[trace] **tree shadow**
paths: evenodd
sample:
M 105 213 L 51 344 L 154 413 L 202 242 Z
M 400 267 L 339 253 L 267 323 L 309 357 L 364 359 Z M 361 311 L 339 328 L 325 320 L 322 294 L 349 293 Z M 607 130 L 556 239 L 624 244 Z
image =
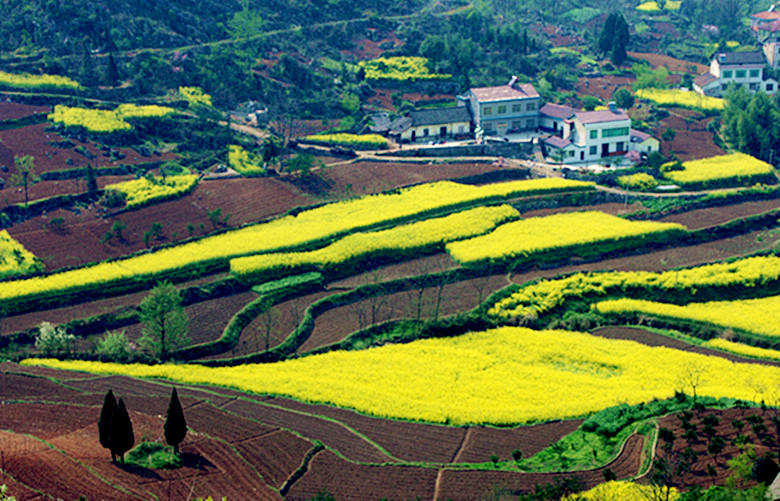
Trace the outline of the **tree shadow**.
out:
M 144 478 L 158 480 L 162 480 L 162 477 L 158 475 L 155 471 L 149 468 L 143 467 L 135 464 L 127 463 L 114 462 L 114 465 L 128 473 L 139 476 Z
M 204 471 L 208 468 L 215 468 L 214 464 L 200 454 L 191 452 L 180 452 L 180 458 L 182 461 L 184 467 L 195 469 L 202 471 Z

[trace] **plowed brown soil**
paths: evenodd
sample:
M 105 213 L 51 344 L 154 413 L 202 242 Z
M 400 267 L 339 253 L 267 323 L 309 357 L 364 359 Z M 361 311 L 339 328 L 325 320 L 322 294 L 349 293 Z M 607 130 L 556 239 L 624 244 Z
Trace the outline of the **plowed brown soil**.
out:
M 293 500 L 309 500 L 323 490 L 333 495 L 335 499 L 347 501 L 361 501 L 379 499 L 434 499 L 437 470 L 430 468 L 424 468 L 405 466 L 371 466 L 359 465 L 345 461 L 329 451 L 325 451 L 316 455 L 310 463 L 308 472 L 294 485 L 286 499 Z

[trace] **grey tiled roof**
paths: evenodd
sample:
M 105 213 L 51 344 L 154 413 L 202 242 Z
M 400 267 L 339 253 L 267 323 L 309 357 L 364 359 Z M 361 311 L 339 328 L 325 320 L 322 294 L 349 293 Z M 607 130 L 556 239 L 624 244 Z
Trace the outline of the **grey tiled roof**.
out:
M 465 106 L 460 106 L 456 107 L 412 111 L 409 115 L 414 126 L 437 125 L 442 125 L 451 123 L 470 122 L 471 118 L 469 111 Z

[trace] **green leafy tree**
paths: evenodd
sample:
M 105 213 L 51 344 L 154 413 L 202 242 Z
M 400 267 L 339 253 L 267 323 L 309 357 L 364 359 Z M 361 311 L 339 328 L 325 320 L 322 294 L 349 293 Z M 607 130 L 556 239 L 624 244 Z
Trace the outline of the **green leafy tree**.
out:
M 664 141 L 670 142 L 674 140 L 676 136 L 676 132 L 675 130 L 671 128 L 667 128 L 662 134 L 661 136 Z
M 129 359 L 131 351 L 129 341 L 124 331 L 115 331 L 106 333 L 104 337 L 97 341 L 95 348 L 95 354 L 102 359 L 118 362 L 123 362 Z
M 186 422 L 180 402 L 178 397 L 176 388 L 173 388 L 166 415 L 166 420 L 164 426 L 164 434 L 166 442 L 174 448 L 174 453 L 179 454 L 179 445 L 183 440 L 187 433 L 187 427 Z
M 70 351 L 71 343 L 75 340 L 75 336 L 67 333 L 66 329 L 61 326 L 57 326 L 45 321 L 39 324 L 39 333 L 36 338 L 35 343 L 35 348 L 45 357 L 67 355 Z
M 11 184 L 19 187 L 23 187 L 25 195 L 25 205 L 29 203 L 28 194 L 29 186 L 36 183 L 42 179 L 35 173 L 34 157 L 30 155 L 19 156 L 15 154 L 14 162 L 17 172 L 11 175 L 10 180 Z
M 635 103 L 635 99 L 631 92 L 625 88 L 621 88 L 616 91 L 613 95 L 613 99 L 615 102 L 617 107 L 623 109 L 628 109 L 632 107 Z
M 122 233 L 127 227 L 126 223 L 120 220 L 115 220 L 111 227 L 111 232 L 119 241 L 124 241 L 124 237 L 123 237 Z
M 188 318 L 183 306 L 180 292 L 169 282 L 162 282 L 150 291 L 149 295 L 140 303 L 139 319 L 142 325 L 142 335 L 138 342 L 140 347 L 145 351 L 160 360 L 167 360 L 172 352 L 188 343 Z
M 102 447 L 111 450 L 110 434 L 111 428 L 111 421 L 117 407 L 117 402 L 112 390 L 108 390 L 104 398 L 104 402 L 102 406 L 98 423 L 99 441 Z M 112 450 L 112 461 L 115 461 L 115 456 Z
M 109 435 L 110 449 L 112 453 L 112 457 L 119 456 L 121 462 L 124 463 L 124 454 L 132 448 L 134 444 L 134 434 L 131 420 L 126 408 L 124 401 L 120 398 L 115 411 L 112 416 Z

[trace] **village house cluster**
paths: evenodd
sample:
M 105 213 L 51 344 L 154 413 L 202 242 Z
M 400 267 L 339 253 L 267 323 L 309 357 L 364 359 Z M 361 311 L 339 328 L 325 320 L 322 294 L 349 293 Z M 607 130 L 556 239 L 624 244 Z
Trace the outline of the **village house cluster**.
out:
M 436 142 L 444 140 L 474 138 L 478 141 L 532 141 L 540 145 L 544 154 L 558 163 L 571 164 L 614 164 L 619 156 L 635 162 L 642 156 L 659 149 L 659 141 L 648 134 L 631 129 L 631 117 L 612 103 L 605 110 L 585 111 L 551 103 L 544 104 L 540 95 L 531 83 L 520 83 L 515 76 L 505 85 L 470 89 L 462 96 L 458 96 L 458 107 L 412 111 L 408 115 L 388 123 L 377 132 L 384 132 L 401 144 L 423 141 Z

